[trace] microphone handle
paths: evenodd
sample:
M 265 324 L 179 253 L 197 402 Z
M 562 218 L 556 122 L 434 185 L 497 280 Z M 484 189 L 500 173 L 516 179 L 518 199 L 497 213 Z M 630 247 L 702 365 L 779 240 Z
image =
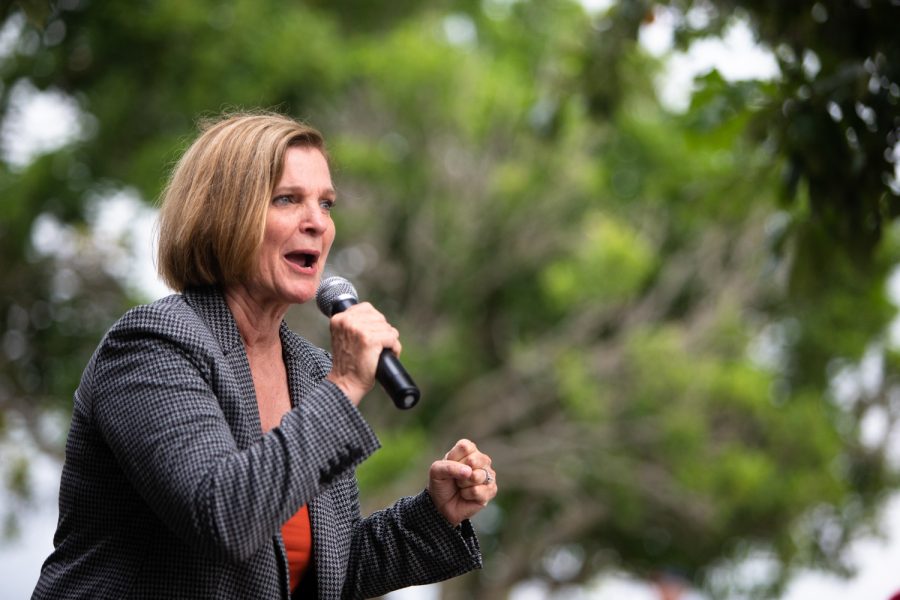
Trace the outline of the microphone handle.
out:
M 380 354 L 376 370 L 375 377 L 398 409 L 409 409 L 415 406 L 420 398 L 420 390 L 400 362 L 398 357 L 389 349 L 385 348 Z M 342 312 L 358 303 L 356 299 L 350 296 L 340 296 L 332 303 L 332 315 Z
M 376 378 L 398 409 L 410 409 L 418 403 L 420 396 L 420 391 L 395 354 L 389 349 L 385 348 L 380 355 L 376 371 Z

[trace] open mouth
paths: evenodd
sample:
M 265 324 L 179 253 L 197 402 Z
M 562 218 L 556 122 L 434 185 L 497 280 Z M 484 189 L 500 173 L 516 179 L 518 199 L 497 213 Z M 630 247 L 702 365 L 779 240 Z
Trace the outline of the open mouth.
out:
M 310 269 L 316 265 L 318 258 L 318 254 L 309 252 L 291 252 L 286 255 L 286 259 L 293 264 L 305 269 Z

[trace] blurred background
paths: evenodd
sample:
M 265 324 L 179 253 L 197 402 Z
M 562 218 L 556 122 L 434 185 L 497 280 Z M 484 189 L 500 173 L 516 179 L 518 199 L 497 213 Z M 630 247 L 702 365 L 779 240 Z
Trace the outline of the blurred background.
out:
M 167 294 L 152 272 L 154 207 L 169 170 L 195 134 L 197 120 L 234 109 L 270 108 L 307 120 L 326 134 L 339 196 L 336 243 L 329 263 L 391 319 L 403 334 L 405 364 L 424 391 L 417 409 L 398 413 L 378 390 L 362 406 L 385 446 L 358 470 L 366 512 L 422 489 L 427 465 L 459 437 L 471 437 L 494 458 L 502 492 L 476 522 L 485 556 L 484 570 L 397 598 L 847 598 L 847 582 L 867 580 L 865 597 L 885 599 L 900 588 L 900 441 L 900 330 L 896 326 L 900 254 L 900 48 L 898 0 L 773 1 L 769 0 L 390 0 L 129 0 L 2 0 L 0 8 L 0 549 L 10 598 L 29 596 L 55 529 L 55 498 L 73 390 L 101 334 L 129 307 Z M 288 314 L 293 329 L 327 347 L 327 322 L 305 305 Z

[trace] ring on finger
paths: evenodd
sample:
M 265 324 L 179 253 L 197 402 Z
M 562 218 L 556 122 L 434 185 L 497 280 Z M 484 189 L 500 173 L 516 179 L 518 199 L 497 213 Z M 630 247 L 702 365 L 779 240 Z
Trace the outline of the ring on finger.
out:
M 485 472 L 485 479 L 483 483 L 483 484 L 487 484 L 491 483 L 494 479 L 493 475 L 491 473 L 487 468 L 483 467 L 479 468 Z

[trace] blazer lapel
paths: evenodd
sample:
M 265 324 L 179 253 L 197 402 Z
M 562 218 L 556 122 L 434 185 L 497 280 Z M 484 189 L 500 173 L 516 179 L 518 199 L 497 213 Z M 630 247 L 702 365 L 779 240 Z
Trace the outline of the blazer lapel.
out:
M 232 427 L 238 447 L 245 448 L 259 440 L 262 432 L 249 362 L 235 321 L 220 290 L 216 288 L 198 288 L 185 291 L 183 296 L 205 323 L 219 345 L 230 368 L 230 373 L 224 376 L 231 377 L 240 394 L 239 406 L 230 408 L 222 405 L 228 419 L 230 410 L 238 410 L 245 427 Z M 294 333 L 282 322 L 280 332 L 292 406 L 296 407 L 330 371 L 330 360 L 314 349 L 311 344 Z M 336 590 L 325 589 L 334 586 L 328 574 L 343 571 L 333 563 L 340 558 L 333 555 L 333 548 L 328 538 L 330 529 L 336 521 L 331 498 L 332 490 L 329 486 L 308 504 L 314 548 L 314 564 L 319 597 L 330 597 L 341 592 Z M 280 534 L 276 534 L 275 542 L 286 574 L 286 558 Z
M 332 544 L 328 538 L 333 533 L 329 530 L 335 522 L 333 503 L 330 498 L 332 491 L 331 487 L 327 487 L 308 504 L 313 544 L 313 563 L 318 598 L 337 597 L 341 590 L 331 590 L 326 588 L 333 587 L 333 576 L 328 575 L 335 573 L 334 558 L 332 554 Z M 288 375 L 292 406 L 297 406 L 327 375 L 330 370 L 330 364 L 324 364 L 315 357 L 320 353 L 314 353 L 308 342 L 291 331 L 283 322 L 281 328 L 281 335 Z
M 330 370 L 330 364 L 324 364 L 317 359 L 311 344 L 290 330 L 286 323 L 282 322 L 280 328 L 280 334 L 287 373 L 292 406 L 297 406 L 327 375 Z
M 237 391 L 237 402 L 225 402 L 220 398 L 222 409 L 230 423 L 237 446 L 244 449 L 257 442 L 262 435 L 262 430 L 253 381 L 246 352 L 235 321 L 221 291 L 213 286 L 205 288 L 193 288 L 184 292 L 185 299 L 206 324 L 218 344 L 229 367 L 229 373 L 221 373 L 226 379 L 226 386 Z

